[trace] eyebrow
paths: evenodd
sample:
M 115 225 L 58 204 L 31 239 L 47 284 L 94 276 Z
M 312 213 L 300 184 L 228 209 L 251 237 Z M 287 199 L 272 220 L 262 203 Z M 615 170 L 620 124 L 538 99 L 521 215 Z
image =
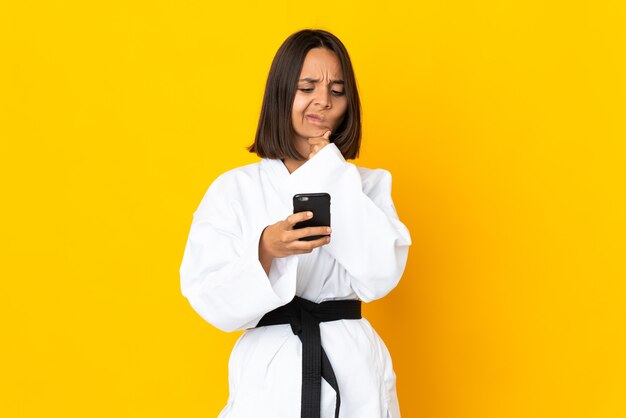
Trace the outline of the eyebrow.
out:
M 308 77 L 307 77 L 299 80 L 300 81 L 302 81 L 314 83 L 321 81 L 319 79 L 315 79 Z M 345 81 L 341 80 L 331 80 L 331 84 L 339 84 L 343 85 Z

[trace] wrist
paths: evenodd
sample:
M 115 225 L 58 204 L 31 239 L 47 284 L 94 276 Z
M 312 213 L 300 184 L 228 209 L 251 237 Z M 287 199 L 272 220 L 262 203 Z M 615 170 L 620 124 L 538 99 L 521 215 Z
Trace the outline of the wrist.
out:
M 259 241 L 259 257 L 262 261 L 268 258 L 272 258 L 266 241 L 265 230 L 266 232 L 267 227 L 266 227 L 261 234 Z

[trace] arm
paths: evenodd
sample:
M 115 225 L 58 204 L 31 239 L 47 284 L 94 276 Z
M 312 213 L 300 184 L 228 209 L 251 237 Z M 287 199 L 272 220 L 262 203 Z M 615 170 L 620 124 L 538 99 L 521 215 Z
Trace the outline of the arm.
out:
M 270 260 L 269 277 L 259 259 L 259 241 L 266 225 L 260 226 L 251 231 L 243 231 L 238 217 L 245 216 L 242 204 L 228 192 L 236 189 L 219 177 L 211 186 L 203 198 L 198 208 L 194 213 L 180 269 L 181 290 L 195 311 L 205 320 L 221 330 L 229 332 L 254 327 L 265 313 L 289 302 L 295 295 L 297 256 Z
M 290 193 L 319 192 L 325 191 L 331 194 L 331 222 L 333 230 L 331 242 L 323 250 L 329 252 L 348 273 L 353 289 L 360 299 L 366 302 L 381 298 L 391 291 L 398 283 L 405 268 L 408 255 L 408 248 L 411 244 L 410 233 L 404 224 L 399 220 L 391 198 L 391 176 L 388 171 L 379 169 L 371 172 L 373 186 L 364 194 L 361 176 L 356 166 L 346 162 L 335 144 L 329 143 L 290 176 Z

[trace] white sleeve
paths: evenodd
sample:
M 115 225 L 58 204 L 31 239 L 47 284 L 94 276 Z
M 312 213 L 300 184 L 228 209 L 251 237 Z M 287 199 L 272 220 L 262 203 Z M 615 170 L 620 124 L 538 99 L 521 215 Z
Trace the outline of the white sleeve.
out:
M 181 291 L 195 311 L 205 320 L 219 329 L 228 332 L 254 327 L 265 313 L 287 303 L 294 297 L 296 288 L 296 273 L 298 258 L 293 256 L 273 260 L 268 278 L 258 258 L 258 249 L 259 239 L 266 225 L 260 225 L 251 231 L 243 231 L 241 218 L 245 213 L 242 203 L 229 197 L 227 191 L 238 188 L 230 187 L 218 178 L 209 188 L 197 209 L 194 213 L 180 269 Z
M 363 190 L 363 184 L 358 168 L 353 164 L 347 163 L 339 150 L 334 143 L 329 143 L 312 158 L 291 174 L 290 185 L 290 193 L 327 192 L 331 195 L 331 243 L 320 248 L 330 253 L 335 260 L 347 271 L 353 289 L 362 301 L 367 302 L 381 298 L 390 292 L 398 283 L 405 269 L 411 239 L 409 231 L 399 219 L 391 198 L 391 175 L 387 170 L 377 169 L 371 173 L 373 184 L 367 194 Z

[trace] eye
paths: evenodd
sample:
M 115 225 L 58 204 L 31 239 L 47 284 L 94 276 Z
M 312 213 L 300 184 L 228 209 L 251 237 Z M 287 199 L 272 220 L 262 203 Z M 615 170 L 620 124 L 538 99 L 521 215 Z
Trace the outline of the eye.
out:
M 313 91 L 315 89 L 311 88 L 299 88 L 298 90 L 303 92 L 304 93 L 309 93 Z M 333 90 L 331 91 L 334 96 L 341 96 L 345 94 L 345 93 L 346 92 Z

